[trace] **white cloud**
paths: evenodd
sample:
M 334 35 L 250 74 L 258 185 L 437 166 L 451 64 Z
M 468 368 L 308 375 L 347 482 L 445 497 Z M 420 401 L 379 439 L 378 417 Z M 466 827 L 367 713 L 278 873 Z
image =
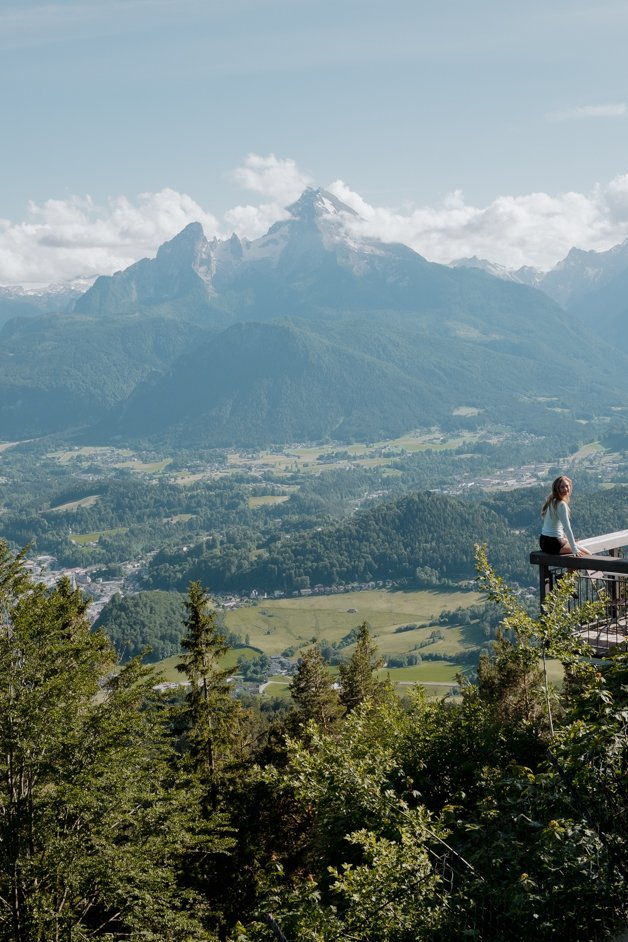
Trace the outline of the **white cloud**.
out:
M 169 189 L 134 197 L 118 196 L 99 206 L 87 196 L 30 205 L 24 221 L 16 223 L 0 218 L 0 285 L 59 282 L 83 275 L 111 274 L 146 256 L 152 257 L 163 242 L 173 237 L 191 221 L 200 221 L 207 237 L 227 237 L 235 230 L 241 237 L 256 238 L 287 213 L 285 209 L 312 181 L 293 161 L 250 154 L 231 179 L 255 192 L 260 202 L 232 207 L 220 222 L 188 195 Z M 547 269 L 563 258 L 573 246 L 603 251 L 628 238 L 628 173 L 592 189 L 591 193 L 533 193 L 521 196 L 500 196 L 484 207 L 468 203 L 461 191 L 453 190 L 440 204 L 405 208 L 372 205 L 340 179 L 326 187 L 360 215 L 346 220 L 360 234 L 406 244 L 430 260 L 446 263 L 456 258 L 478 256 L 514 269 L 526 264 Z
M 235 232 L 242 238 L 255 239 L 267 232 L 271 225 L 278 221 L 289 217 L 289 213 L 277 203 L 265 203 L 257 206 L 251 205 L 237 206 L 225 213 L 224 219 L 229 232 Z
M 128 266 L 142 257 L 153 255 L 160 244 L 171 238 L 192 221 L 201 221 L 208 238 L 217 232 L 217 220 L 207 213 L 190 197 L 170 189 L 164 189 L 156 193 L 142 193 L 133 202 L 124 196 L 111 198 L 104 207 L 96 204 L 88 197 L 72 197 L 66 200 L 51 199 L 40 205 L 30 203 L 26 220 L 16 224 L 5 221 L 0 227 L 0 284 L 48 283 L 66 280 L 85 275 L 108 274 Z
M 405 243 L 430 260 L 446 263 L 456 258 L 478 256 L 512 268 L 528 265 L 548 269 L 564 257 L 572 247 L 602 251 L 628 238 L 628 175 L 615 178 L 606 187 L 596 186 L 590 195 L 572 192 L 555 195 L 535 193 L 517 197 L 501 196 L 483 208 L 467 204 L 462 193 L 457 190 L 448 195 L 440 206 L 422 207 L 403 212 L 388 208 L 368 206 L 358 194 L 351 192 L 342 180 L 329 185 L 330 191 L 350 205 L 363 219 L 352 224 L 359 233 L 386 240 Z
M 288 216 L 284 208 L 297 199 L 306 187 L 312 185 L 313 181 L 309 175 L 299 170 L 295 161 L 291 159 L 281 159 L 272 154 L 266 157 L 251 153 L 246 158 L 243 164 L 232 172 L 231 178 L 238 186 L 270 199 L 259 205 L 239 205 L 225 213 L 225 221 L 228 227 L 242 236 L 253 239 L 265 233 L 271 224 Z
M 264 157 L 250 152 L 242 165 L 234 170 L 231 175 L 233 180 L 244 188 L 272 198 L 283 206 L 297 198 L 306 187 L 312 183 L 311 176 L 299 170 L 294 159 L 279 159 L 274 154 Z
M 547 114 L 546 118 L 551 121 L 564 121 L 577 119 L 606 118 L 625 117 L 628 113 L 628 106 L 624 103 L 613 103 L 598 105 L 579 106 L 561 111 L 552 112 Z

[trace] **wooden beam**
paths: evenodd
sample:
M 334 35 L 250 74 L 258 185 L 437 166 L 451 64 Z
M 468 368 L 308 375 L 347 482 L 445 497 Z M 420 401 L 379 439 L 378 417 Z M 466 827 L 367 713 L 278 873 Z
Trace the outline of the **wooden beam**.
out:
M 623 530 L 580 540 L 578 542 L 593 554 L 606 550 L 617 549 L 628 545 L 628 530 Z

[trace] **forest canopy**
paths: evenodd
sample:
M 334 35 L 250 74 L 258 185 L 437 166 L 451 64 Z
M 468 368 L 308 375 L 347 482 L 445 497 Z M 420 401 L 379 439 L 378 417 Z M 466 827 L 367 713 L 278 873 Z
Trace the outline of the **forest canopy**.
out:
M 605 939 L 624 924 L 628 914 L 627 653 L 593 664 L 569 628 L 570 579 L 563 579 L 546 614 L 532 618 L 479 554 L 484 591 L 504 610 L 503 631 L 478 666 L 477 684 L 463 684 L 460 698 L 428 700 L 419 693 L 402 701 L 376 674 L 380 660 L 366 623 L 360 627 L 336 687 L 315 646 L 304 653 L 291 684 L 291 702 L 268 713 L 233 696 L 220 661 L 228 646 L 206 592 L 197 582 L 188 587 L 182 621 L 181 693 L 158 694 L 155 675 L 134 658 L 121 671 L 109 642 L 85 618 L 85 601 L 66 579 L 49 589 L 30 580 L 22 557 L 0 545 L 0 745 L 8 761 L 0 764 L 0 940 L 77 939 L 232 942 L 326 942 L 343 937 L 380 942 L 457 942 L 464 933 L 484 942 L 507 940 Z M 542 669 L 545 654 L 563 660 L 567 680 L 561 689 L 548 688 Z

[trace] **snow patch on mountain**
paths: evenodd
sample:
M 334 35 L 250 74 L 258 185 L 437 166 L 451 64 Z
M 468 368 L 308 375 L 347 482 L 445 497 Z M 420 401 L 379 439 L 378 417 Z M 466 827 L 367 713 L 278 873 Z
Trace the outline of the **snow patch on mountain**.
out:
M 471 268 L 480 270 L 500 279 L 517 283 L 530 283 L 527 277 L 523 277 L 520 273 L 525 269 L 514 270 L 488 260 L 473 256 L 473 257 L 457 259 L 451 262 L 449 267 L 456 268 Z M 526 271 L 534 272 L 534 269 L 526 269 Z
M 96 281 L 96 276 L 91 277 L 83 276 L 65 282 L 51 283 L 31 283 L 27 285 L 0 285 L 0 295 L 7 298 L 43 298 L 47 296 L 56 297 L 69 294 L 80 294 L 87 290 Z

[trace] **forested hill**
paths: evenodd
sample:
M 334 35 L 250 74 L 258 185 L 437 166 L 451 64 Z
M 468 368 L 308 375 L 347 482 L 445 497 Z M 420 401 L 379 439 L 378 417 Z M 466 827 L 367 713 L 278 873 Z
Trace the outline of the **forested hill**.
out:
M 474 577 L 474 544 L 488 543 L 492 560 L 502 574 L 529 585 L 532 579 L 528 559 L 531 537 L 515 532 L 494 510 L 440 494 L 428 493 L 407 496 L 362 510 L 349 520 L 290 538 L 285 537 L 256 556 L 248 546 L 238 561 L 231 553 L 227 558 L 219 549 L 198 548 L 185 553 L 160 552 L 154 559 L 148 574 L 149 586 L 184 589 L 191 580 L 197 580 L 216 591 L 253 589 L 290 591 L 311 586 L 380 579 L 415 579 L 428 584 Z

